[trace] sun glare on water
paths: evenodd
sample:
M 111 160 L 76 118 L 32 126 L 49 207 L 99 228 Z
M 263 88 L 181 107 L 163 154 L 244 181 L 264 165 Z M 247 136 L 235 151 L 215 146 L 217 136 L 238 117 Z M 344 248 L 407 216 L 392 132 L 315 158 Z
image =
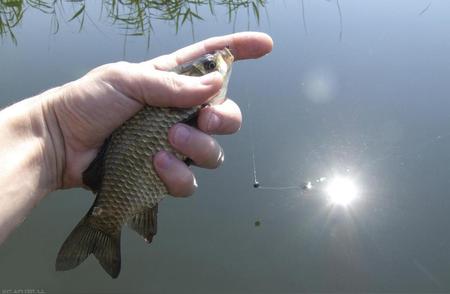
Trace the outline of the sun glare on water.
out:
M 340 176 L 336 176 L 329 181 L 325 189 L 327 195 L 329 200 L 332 205 L 337 205 L 347 207 L 353 203 L 357 199 L 359 195 L 359 190 L 355 182 L 351 178 L 347 177 Z

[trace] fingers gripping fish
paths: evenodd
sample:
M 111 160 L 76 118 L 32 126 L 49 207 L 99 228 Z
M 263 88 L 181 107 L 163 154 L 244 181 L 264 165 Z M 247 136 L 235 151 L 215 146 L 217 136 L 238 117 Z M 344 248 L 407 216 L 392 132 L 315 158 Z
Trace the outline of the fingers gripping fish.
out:
M 94 254 L 105 271 L 115 279 L 119 274 L 121 266 L 120 241 L 122 226 L 127 224 L 150 243 L 156 232 L 158 202 L 164 198 L 168 193 L 164 183 L 160 180 L 153 167 L 152 157 L 160 150 L 168 150 L 176 154 L 179 159 L 188 160 L 170 146 L 167 136 L 169 128 L 177 123 L 195 119 L 200 106 L 184 109 L 146 106 L 112 133 L 110 137 L 106 140 L 100 152 L 83 174 L 83 182 L 96 194 L 96 198 L 91 208 L 74 229 L 63 244 L 57 256 L 56 265 L 56 270 L 70 270 L 82 263 L 90 254 Z M 201 76 L 217 70 L 223 77 L 223 85 L 220 91 L 209 103 L 213 104 L 222 102 L 225 98 L 229 78 L 234 57 L 227 47 L 202 56 L 190 62 L 175 67 L 172 71 L 180 74 L 194 76 Z

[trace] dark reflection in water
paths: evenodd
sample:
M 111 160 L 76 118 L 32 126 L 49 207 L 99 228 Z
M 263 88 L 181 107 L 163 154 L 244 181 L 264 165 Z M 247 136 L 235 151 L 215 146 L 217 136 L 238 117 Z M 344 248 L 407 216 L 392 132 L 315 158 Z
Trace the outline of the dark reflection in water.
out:
M 235 22 L 239 10 L 245 10 L 248 18 L 254 17 L 258 24 L 260 19 L 260 10 L 265 8 L 266 0 L 163 0 L 159 1 L 151 0 L 128 1 L 102 0 L 102 10 L 113 25 L 117 26 L 123 29 L 126 35 L 139 36 L 147 36 L 148 40 L 153 29 L 153 21 L 159 20 L 166 21 L 174 25 L 176 33 L 183 24 L 190 23 L 194 36 L 194 22 L 203 20 L 205 10 L 200 11 L 202 7 L 207 7 L 206 13 L 215 16 L 215 7 L 226 7 L 229 22 Z M 67 0 L 63 1 L 51 0 L 2 0 L 0 4 L 0 37 L 8 37 L 17 45 L 17 39 L 14 33 L 14 28 L 20 24 L 27 9 L 36 9 L 51 17 L 51 29 L 53 33 L 58 33 L 61 22 L 67 22 L 78 21 L 80 31 L 87 20 L 93 22 L 86 8 L 88 4 L 86 0 Z

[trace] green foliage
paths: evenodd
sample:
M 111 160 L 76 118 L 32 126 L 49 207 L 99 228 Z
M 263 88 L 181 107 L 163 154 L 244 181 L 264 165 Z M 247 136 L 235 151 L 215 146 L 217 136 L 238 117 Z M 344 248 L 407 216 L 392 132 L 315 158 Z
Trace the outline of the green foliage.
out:
M 23 1 L 17 0 L 0 0 L 0 36 L 8 35 L 15 45 L 17 42 L 16 38 L 12 29 L 19 24 L 23 17 L 24 13 Z
M 183 25 L 190 24 L 193 32 L 194 22 L 204 20 L 199 11 L 202 6 L 207 7 L 211 15 L 215 15 L 216 11 L 215 7 L 226 7 L 229 22 L 235 21 L 239 10 L 245 10 L 250 19 L 250 10 L 259 25 L 260 19 L 260 9 L 265 8 L 266 0 L 102 0 L 102 10 L 107 12 L 108 19 L 115 25 L 125 30 L 127 36 L 140 36 L 145 35 L 149 38 L 153 29 L 152 20 L 162 20 L 173 24 L 177 34 Z M 0 37 L 10 37 L 13 42 L 17 43 L 13 30 L 21 21 L 26 10 L 30 8 L 38 10 L 51 16 L 52 33 L 58 33 L 60 26 L 60 20 L 67 22 L 79 21 L 79 31 L 83 28 L 86 18 L 88 1 L 84 0 L 0 0 Z M 67 10 L 72 11 L 67 15 Z

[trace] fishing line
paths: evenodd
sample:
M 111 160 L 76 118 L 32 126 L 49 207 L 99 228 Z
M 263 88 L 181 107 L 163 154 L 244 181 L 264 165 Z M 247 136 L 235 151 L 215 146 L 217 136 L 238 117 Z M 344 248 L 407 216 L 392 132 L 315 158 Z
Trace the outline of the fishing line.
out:
M 269 186 L 259 186 L 258 189 L 265 190 L 296 190 L 305 189 L 302 186 L 298 185 L 299 186 L 283 186 L 279 187 Z
M 257 173 L 255 149 L 255 144 L 253 130 L 253 121 L 251 113 L 251 105 L 250 98 L 248 98 L 247 105 L 247 111 L 249 119 L 249 132 L 251 143 L 252 168 L 253 172 L 253 187 L 258 189 L 265 190 L 276 190 L 280 191 L 285 190 L 283 191 L 290 190 L 308 190 L 312 189 L 312 182 L 308 181 L 300 185 L 280 186 L 263 186 L 258 180 Z M 326 178 L 321 178 L 316 180 L 317 183 L 322 182 Z
M 250 108 L 250 98 L 248 98 L 247 103 L 247 111 L 249 118 L 249 129 L 251 145 L 252 164 L 253 172 L 253 186 L 254 188 L 258 188 L 261 186 L 260 185 L 257 179 L 256 163 L 255 154 L 255 145 L 253 133 L 253 125 Z
M 450 132 L 435 136 L 434 136 L 427 140 L 425 140 L 421 143 L 416 145 L 414 148 L 407 150 L 398 146 L 391 148 L 384 154 L 371 160 L 360 163 L 361 169 L 366 170 L 373 167 L 373 166 L 392 159 L 399 160 L 404 160 L 422 154 L 431 147 L 444 141 L 450 138 Z M 261 183 L 258 178 L 256 158 L 256 153 L 253 118 L 251 110 L 251 103 L 250 98 L 248 98 L 247 105 L 247 111 L 249 119 L 249 136 L 251 141 L 250 145 L 251 149 L 252 166 L 253 180 L 253 187 L 258 189 L 265 190 L 285 191 L 294 190 L 301 190 L 305 191 L 310 190 L 324 183 L 328 178 L 323 177 L 310 181 L 306 181 L 299 185 L 277 186 L 266 186 Z

